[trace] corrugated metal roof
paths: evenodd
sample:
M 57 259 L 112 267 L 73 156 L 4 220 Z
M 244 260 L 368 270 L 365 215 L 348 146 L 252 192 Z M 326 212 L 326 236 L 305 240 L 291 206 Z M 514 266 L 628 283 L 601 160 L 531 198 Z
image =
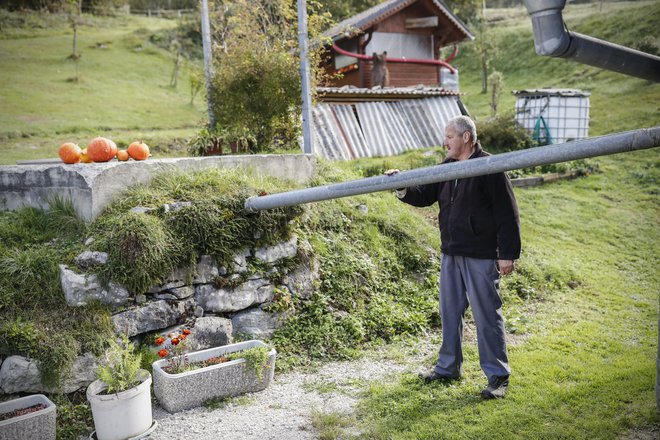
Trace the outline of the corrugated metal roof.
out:
M 390 100 L 411 99 L 438 96 L 459 96 L 463 93 L 454 90 L 450 90 L 440 87 L 430 87 L 421 85 L 413 87 L 390 87 L 382 88 L 379 86 L 372 88 L 360 88 L 353 86 L 331 87 L 319 87 L 316 89 L 319 100 L 326 102 L 335 101 L 358 101 L 362 99 L 370 101 L 379 100 Z
M 444 137 L 444 129 L 448 120 L 461 114 L 457 96 L 435 96 L 416 99 L 393 101 L 363 102 L 350 104 L 320 103 L 313 108 L 313 127 L 316 151 L 321 155 L 331 160 L 347 160 L 362 157 L 395 155 L 411 149 L 417 149 L 441 145 Z
M 419 0 L 387 0 L 373 7 L 344 20 L 322 34 L 323 37 L 331 38 L 333 42 L 337 41 L 364 31 L 370 27 L 394 14 L 408 6 L 417 2 Z M 464 33 L 466 39 L 474 39 L 474 37 L 464 23 L 456 16 L 451 11 L 447 5 L 441 0 L 432 0 L 432 2 L 458 29 Z
M 591 93 L 576 89 L 525 89 L 523 90 L 513 90 L 512 93 L 517 96 L 533 95 L 554 96 L 579 97 L 589 97 Z

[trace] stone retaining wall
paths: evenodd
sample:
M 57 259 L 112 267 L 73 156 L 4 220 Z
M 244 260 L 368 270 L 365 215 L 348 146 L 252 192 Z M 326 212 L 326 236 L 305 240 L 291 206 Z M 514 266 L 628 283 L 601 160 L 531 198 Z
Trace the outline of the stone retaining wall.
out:
M 298 257 L 298 238 L 294 235 L 288 241 L 265 247 L 242 249 L 235 254 L 229 267 L 221 266 L 209 255 L 200 255 L 194 268 L 180 268 L 167 276 L 161 285 L 152 286 L 147 292 L 136 294 L 113 282 L 104 288 L 92 272 L 93 266 L 107 263 L 107 255 L 100 252 L 85 251 L 75 258 L 75 267 L 60 265 L 60 278 L 67 303 L 73 307 L 81 306 L 93 300 L 107 303 L 112 308 L 112 322 L 117 333 L 125 333 L 138 340 L 180 331 L 183 327 L 192 328 L 192 333 L 186 342 L 191 351 L 204 349 L 233 343 L 235 337 L 260 339 L 271 336 L 276 329 L 281 326 L 290 312 L 279 300 L 283 297 L 307 297 L 311 294 L 314 283 L 319 278 L 317 262 L 305 262 Z M 37 363 L 21 356 L 10 356 L 0 363 L 0 393 L 52 392 L 57 391 L 43 385 Z M 62 392 L 69 393 L 86 386 L 94 380 L 98 359 L 87 353 L 75 360 L 72 374 L 64 380 Z

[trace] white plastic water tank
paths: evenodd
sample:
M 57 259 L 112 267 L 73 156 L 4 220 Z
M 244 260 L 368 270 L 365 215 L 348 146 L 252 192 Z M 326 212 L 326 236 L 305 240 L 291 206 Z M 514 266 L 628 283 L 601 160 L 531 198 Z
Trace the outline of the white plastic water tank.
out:
M 515 90 L 511 92 L 516 96 L 515 115 L 517 122 L 523 127 L 529 130 L 534 138 L 542 145 L 546 144 L 561 143 L 573 140 L 587 138 L 589 125 L 589 99 L 590 93 L 572 89 L 531 89 L 527 90 Z
M 440 71 L 441 77 L 440 86 L 445 89 L 455 91 L 459 91 L 459 78 L 458 69 L 455 69 L 455 73 L 451 73 L 449 69 L 444 67 L 440 67 Z

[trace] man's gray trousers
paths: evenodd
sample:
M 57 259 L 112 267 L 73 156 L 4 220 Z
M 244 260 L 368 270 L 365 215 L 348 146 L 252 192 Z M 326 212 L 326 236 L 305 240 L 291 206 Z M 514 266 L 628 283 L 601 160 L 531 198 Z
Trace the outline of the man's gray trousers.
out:
M 477 330 L 478 346 L 480 365 L 489 380 L 494 376 L 508 376 L 510 372 L 506 347 L 505 332 L 501 298 L 499 294 L 499 275 L 495 260 L 453 256 L 443 254 L 441 262 L 440 283 L 440 311 L 442 322 L 442 332 L 443 338 L 438 360 L 434 370 L 441 375 L 456 377 L 461 376 L 463 360 L 462 345 L 465 310 L 470 304 Z

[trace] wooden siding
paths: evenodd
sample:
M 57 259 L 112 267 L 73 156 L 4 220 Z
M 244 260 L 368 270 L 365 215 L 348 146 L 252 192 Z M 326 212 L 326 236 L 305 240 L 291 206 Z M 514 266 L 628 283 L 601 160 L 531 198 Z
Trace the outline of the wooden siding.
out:
M 460 30 L 429 0 L 421 0 L 374 25 L 370 30 L 375 32 L 392 33 L 401 33 L 423 35 L 434 35 L 433 52 L 437 60 L 439 48 L 444 46 L 449 41 L 460 41 L 463 37 Z M 387 66 L 390 74 L 390 87 L 401 87 L 419 85 L 436 86 L 440 85 L 439 66 L 389 62 Z M 352 85 L 356 87 L 371 88 L 371 75 L 372 63 L 368 61 L 359 61 L 359 69 L 345 74 L 343 78 L 332 80 L 323 85 L 334 86 Z M 412 18 L 423 18 L 437 15 L 439 25 L 433 28 L 406 29 L 406 20 Z M 329 48 L 330 54 L 326 68 L 329 73 L 334 73 L 334 55 Z M 359 39 L 359 53 L 364 53 L 364 41 L 369 37 L 362 35 Z

